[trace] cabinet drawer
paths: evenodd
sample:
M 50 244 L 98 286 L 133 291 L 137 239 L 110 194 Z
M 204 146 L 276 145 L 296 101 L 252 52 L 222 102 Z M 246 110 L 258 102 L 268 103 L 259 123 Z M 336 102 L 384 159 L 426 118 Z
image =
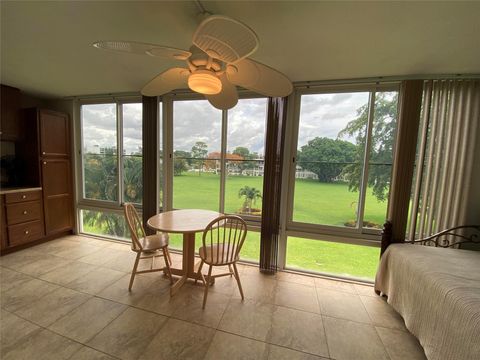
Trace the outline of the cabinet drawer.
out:
M 11 204 L 6 205 L 7 223 L 8 225 L 12 225 L 21 223 L 29 221 L 40 220 L 42 217 L 42 205 L 40 201 L 32 201 L 30 202 L 22 202 Z
M 41 190 L 37 190 L 35 191 L 30 191 L 20 192 L 5 194 L 5 200 L 6 204 L 21 202 L 26 201 L 40 200 L 41 198 Z
M 32 221 L 30 222 L 8 226 L 9 242 L 9 246 L 13 246 L 21 244 L 30 242 L 42 238 L 44 235 L 44 227 L 42 221 Z

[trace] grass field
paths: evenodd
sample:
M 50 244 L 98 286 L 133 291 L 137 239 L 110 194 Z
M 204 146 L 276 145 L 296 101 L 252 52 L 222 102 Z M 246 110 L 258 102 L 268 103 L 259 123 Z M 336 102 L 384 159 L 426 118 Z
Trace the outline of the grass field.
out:
M 379 248 L 289 237 L 287 243 L 287 267 L 369 279 L 374 277 L 378 263 L 379 253 Z M 343 226 L 345 222 L 354 220 L 358 197 L 358 193 L 348 191 L 348 186 L 344 184 L 334 184 L 320 183 L 315 180 L 297 179 L 295 187 L 294 212 L 294 220 L 309 223 Z M 173 208 L 197 208 L 219 211 L 219 194 L 220 182 L 219 175 L 208 173 L 188 173 L 181 176 L 175 176 L 173 186 Z M 234 213 L 240 210 L 244 199 L 238 198 L 238 191 L 245 186 L 255 187 L 263 192 L 263 178 L 246 176 L 228 176 L 226 181 L 225 198 L 225 212 Z M 378 202 L 369 190 L 366 197 L 365 220 L 380 224 L 384 223 L 386 210 L 386 203 Z M 258 232 L 249 231 L 241 255 L 241 259 L 259 261 L 260 236 Z M 170 243 L 172 248 L 182 249 L 182 236 L 177 234 L 170 234 Z M 102 231 L 84 225 L 84 231 L 98 234 Z M 196 241 L 197 250 L 201 245 L 201 234 L 197 234 Z M 261 209 L 261 198 L 253 206 Z
M 287 267 L 372 279 L 375 274 L 378 263 L 379 248 L 289 237 L 287 244 Z M 347 222 L 355 220 L 358 198 L 358 192 L 349 192 L 347 184 L 333 183 L 329 184 L 307 179 L 297 179 L 295 186 L 294 211 L 294 220 L 309 223 L 342 226 Z M 218 196 L 220 184 L 219 176 L 209 173 L 188 173 L 181 176 L 174 177 L 174 193 L 173 204 L 175 208 L 198 208 L 218 211 Z M 226 181 L 225 198 L 225 212 L 234 213 L 241 209 L 243 200 L 238 197 L 238 191 L 244 186 L 254 187 L 263 192 L 263 178 L 246 176 L 228 176 Z M 366 194 L 365 221 L 381 224 L 385 221 L 386 203 L 377 201 L 370 191 Z M 260 244 L 259 233 L 249 232 L 241 254 L 242 258 L 258 261 Z M 171 240 L 174 247 L 181 248 L 182 241 L 180 236 L 174 235 Z M 200 247 L 201 241 L 200 234 L 197 234 L 196 246 Z M 253 207 L 261 208 L 261 198 Z
M 316 180 L 306 179 L 297 179 L 295 186 L 294 211 L 294 221 L 339 226 L 343 226 L 345 222 L 354 220 L 359 197 L 357 192 L 350 192 L 347 185 L 342 183 L 321 183 Z M 219 201 L 220 176 L 205 172 L 200 175 L 191 172 L 183 175 L 174 177 L 173 189 L 173 208 L 198 208 L 219 211 Z M 226 181 L 225 200 L 225 211 L 229 213 L 236 213 L 241 207 L 244 200 L 238 197 L 238 191 L 245 186 L 255 187 L 263 193 L 263 178 L 250 176 L 228 176 Z M 366 195 L 365 221 L 381 224 L 385 221 L 386 209 L 386 202 L 380 202 L 368 191 Z M 262 204 L 261 198 L 255 203 L 254 208 L 261 208 Z

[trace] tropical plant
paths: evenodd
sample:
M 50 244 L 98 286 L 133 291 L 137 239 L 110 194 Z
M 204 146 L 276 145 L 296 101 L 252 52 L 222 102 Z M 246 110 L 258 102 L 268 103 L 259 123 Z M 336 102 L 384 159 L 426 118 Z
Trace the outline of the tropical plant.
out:
M 245 186 L 239 190 L 238 197 L 240 198 L 244 197 L 244 202 L 242 208 L 242 212 L 246 212 L 246 213 L 250 214 L 252 209 L 252 204 L 255 204 L 257 199 L 261 199 L 262 197 L 261 191 L 253 187 Z

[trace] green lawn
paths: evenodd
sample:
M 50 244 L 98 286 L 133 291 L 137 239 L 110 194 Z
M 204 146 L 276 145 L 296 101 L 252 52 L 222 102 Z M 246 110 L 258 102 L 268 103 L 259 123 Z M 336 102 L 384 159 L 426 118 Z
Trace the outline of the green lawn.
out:
M 287 267 L 309 270 L 370 279 L 374 277 L 378 263 L 379 253 L 379 248 L 289 237 L 287 244 Z M 321 183 L 315 180 L 307 179 L 297 179 L 295 185 L 294 220 L 309 223 L 342 226 L 346 223 L 355 219 L 356 209 L 358 202 L 358 192 L 349 192 L 347 184 L 337 183 Z M 174 196 L 173 203 L 175 208 L 198 208 L 218 211 L 219 175 L 208 173 L 187 173 L 181 176 L 174 177 Z M 225 200 L 225 212 L 234 213 L 240 210 L 243 200 L 238 197 L 238 191 L 244 186 L 255 187 L 263 192 L 263 178 L 247 176 L 228 176 L 226 181 Z M 370 190 L 366 195 L 365 220 L 381 225 L 385 221 L 386 209 L 386 202 L 378 202 Z M 259 260 L 259 233 L 249 232 L 241 254 L 243 259 Z M 173 247 L 181 248 L 182 244 L 181 236 L 173 235 L 171 242 Z M 196 246 L 201 246 L 201 235 L 197 234 Z M 261 199 L 253 206 L 261 209 Z
M 295 185 L 294 220 L 309 223 L 342 226 L 346 222 L 355 220 L 356 209 L 358 202 L 358 192 L 350 192 L 347 185 L 342 183 L 321 183 L 315 180 L 307 179 L 297 179 Z M 190 172 L 183 175 L 174 177 L 173 189 L 173 208 L 198 208 L 219 211 L 219 195 L 220 179 L 219 175 L 208 173 L 196 173 Z M 225 202 L 225 211 L 229 213 L 235 213 L 241 208 L 243 201 L 238 195 L 238 191 L 245 186 L 255 187 L 263 193 L 263 178 L 250 176 L 228 176 L 226 181 Z M 380 202 L 368 191 L 366 197 L 365 220 L 381 225 L 385 220 L 387 202 Z M 261 209 L 262 201 L 258 199 L 254 207 Z

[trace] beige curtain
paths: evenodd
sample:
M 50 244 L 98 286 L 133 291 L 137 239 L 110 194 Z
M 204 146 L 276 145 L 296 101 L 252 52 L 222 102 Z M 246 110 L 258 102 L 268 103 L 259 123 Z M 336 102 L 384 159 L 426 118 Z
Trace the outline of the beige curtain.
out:
M 480 80 L 432 80 L 425 82 L 421 125 L 418 144 L 415 174 L 412 195 L 408 236 L 410 240 L 417 238 L 422 238 L 451 227 L 465 224 L 467 199 L 473 163 L 475 142 L 475 136 L 480 117 Z

